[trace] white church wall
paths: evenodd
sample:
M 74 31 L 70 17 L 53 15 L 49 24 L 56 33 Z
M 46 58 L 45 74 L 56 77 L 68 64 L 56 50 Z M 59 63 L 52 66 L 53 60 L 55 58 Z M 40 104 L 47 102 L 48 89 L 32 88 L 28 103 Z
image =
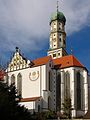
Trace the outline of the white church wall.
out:
M 84 90 L 85 99 L 84 102 L 85 100 L 84 105 L 85 109 L 84 107 L 85 113 L 88 111 L 88 75 L 86 70 L 83 71 L 84 81 Z
M 11 74 L 12 76 L 14 73 L 15 78 L 15 82 L 17 88 L 17 76 L 20 72 L 22 76 L 22 97 L 25 98 L 39 96 L 42 94 L 40 93 L 41 89 L 40 86 L 41 88 L 40 84 L 41 80 L 40 65 L 39 67 L 29 68 L 16 71 L 10 72 L 8 73 L 9 77 L 9 85 L 11 80 Z
M 41 79 L 42 83 L 41 81 L 42 89 L 42 97 L 43 95 L 43 90 L 47 90 L 47 87 L 46 82 L 47 84 L 46 79 L 46 65 L 44 65 L 40 67 L 41 75 Z
M 47 108 L 48 110 L 48 98 L 49 94 L 48 87 L 48 74 L 49 70 L 51 70 L 48 62 L 46 65 L 44 65 L 36 67 L 24 69 L 16 71 L 10 72 L 8 73 L 9 77 L 9 86 L 11 83 L 11 76 L 14 75 L 15 77 L 15 84 L 17 89 L 17 75 L 20 73 L 22 76 L 22 98 L 26 98 L 35 97 L 42 96 L 43 102 L 43 103 L 42 107 L 46 109 Z M 26 105 L 30 103 L 25 102 L 24 104 Z M 31 103 L 30 104 L 31 106 Z M 28 107 L 29 109 L 29 106 Z
M 24 98 L 27 97 L 31 97 L 40 96 L 40 86 L 41 88 L 40 84 L 41 80 L 40 82 L 40 67 L 33 67 L 35 68 L 30 68 L 27 70 L 26 68 L 26 71 L 23 71 L 22 76 L 24 74 L 23 78 L 23 82 L 22 86 L 23 90 L 22 93 L 24 94 L 22 94 Z
M 53 110 L 54 112 L 56 109 L 56 70 L 54 70 L 52 69 L 53 65 L 53 63 L 51 59 L 48 63 L 47 68 L 47 79 L 48 93 L 49 93 L 48 97 L 50 98 L 49 109 Z M 50 91 L 49 88 L 49 71 L 51 75 L 50 80 Z
M 88 96 L 89 94 L 88 98 L 88 103 L 89 101 L 88 106 L 89 110 L 90 108 L 90 75 L 88 75 L 88 86 L 89 90 L 88 88 Z
M 70 68 L 61 69 L 61 71 L 66 72 L 68 71 L 70 75 L 70 88 L 71 98 L 72 108 L 74 108 L 74 110 L 72 110 L 72 115 L 75 116 L 77 115 L 75 114 L 80 115 L 84 115 L 84 111 L 83 110 L 85 110 L 85 114 L 87 112 L 88 108 L 88 88 L 87 90 L 88 86 L 87 75 L 87 70 L 83 68 L 77 67 L 68 67 Z M 82 87 L 84 94 L 84 96 L 82 96 L 82 109 L 81 111 L 77 111 L 77 114 L 76 112 L 75 108 L 76 110 L 75 106 L 76 96 L 75 98 L 76 94 L 74 86 L 75 87 L 76 74 L 75 76 L 75 74 L 79 71 L 82 77 L 82 85 L 83 89 Z

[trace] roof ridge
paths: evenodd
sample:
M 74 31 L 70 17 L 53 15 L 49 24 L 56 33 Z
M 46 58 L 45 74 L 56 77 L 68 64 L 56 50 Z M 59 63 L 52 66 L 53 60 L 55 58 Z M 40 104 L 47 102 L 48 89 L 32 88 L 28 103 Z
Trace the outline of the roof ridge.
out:
M 55 66 L 59 66 L 59 68 L 73 67 L 77 66 L 78 67 L 84 67 L 84 65 L 83 65 L 79 62 L 80 61 L 76 59 L 78 58 L 76 58 L 72 55 L 66 55 L 68 56 L 64 56 L 60 58 L 54 59 L 53 60 Z

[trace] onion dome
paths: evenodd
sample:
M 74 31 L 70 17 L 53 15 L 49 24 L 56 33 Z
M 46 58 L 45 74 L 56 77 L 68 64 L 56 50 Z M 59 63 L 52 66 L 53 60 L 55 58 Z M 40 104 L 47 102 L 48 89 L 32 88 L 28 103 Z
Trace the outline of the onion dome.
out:
M 54 13 L 51 15 L 51 16 L 50 25 L 51 23 L 51 22 L 57 20 L 64 23 L 65 26 L 66 19 L 63 13 L 58 11 Z

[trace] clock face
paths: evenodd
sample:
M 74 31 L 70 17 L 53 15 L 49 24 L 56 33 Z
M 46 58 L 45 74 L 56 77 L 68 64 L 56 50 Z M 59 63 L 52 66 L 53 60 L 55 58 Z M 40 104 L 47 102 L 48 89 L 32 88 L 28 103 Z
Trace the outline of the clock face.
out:
M 29 77 L 30 80 L 33 81 L 37 80 L 39 77 L 39 71 L 33 71 L 35 72 L 30 72 Z

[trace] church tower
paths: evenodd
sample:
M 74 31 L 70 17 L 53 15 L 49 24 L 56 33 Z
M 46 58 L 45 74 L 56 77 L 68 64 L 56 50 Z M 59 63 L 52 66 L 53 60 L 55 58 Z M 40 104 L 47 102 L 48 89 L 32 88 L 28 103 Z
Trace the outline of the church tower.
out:
M 58 11 L 58 4 L 57 7 L 57 11 L 56 12 L 52 14 L 50 22 L 50 26 L 51 28 L 50 33 L 50 37 L 49 46 L 48 55 L 51 55 L 53 59 L 58 58 L 59 58 L 66 55 L 67 54 L 65 48 L 66 50 L 66 38 L 65 27 L 66 19 L 63 13 Z

